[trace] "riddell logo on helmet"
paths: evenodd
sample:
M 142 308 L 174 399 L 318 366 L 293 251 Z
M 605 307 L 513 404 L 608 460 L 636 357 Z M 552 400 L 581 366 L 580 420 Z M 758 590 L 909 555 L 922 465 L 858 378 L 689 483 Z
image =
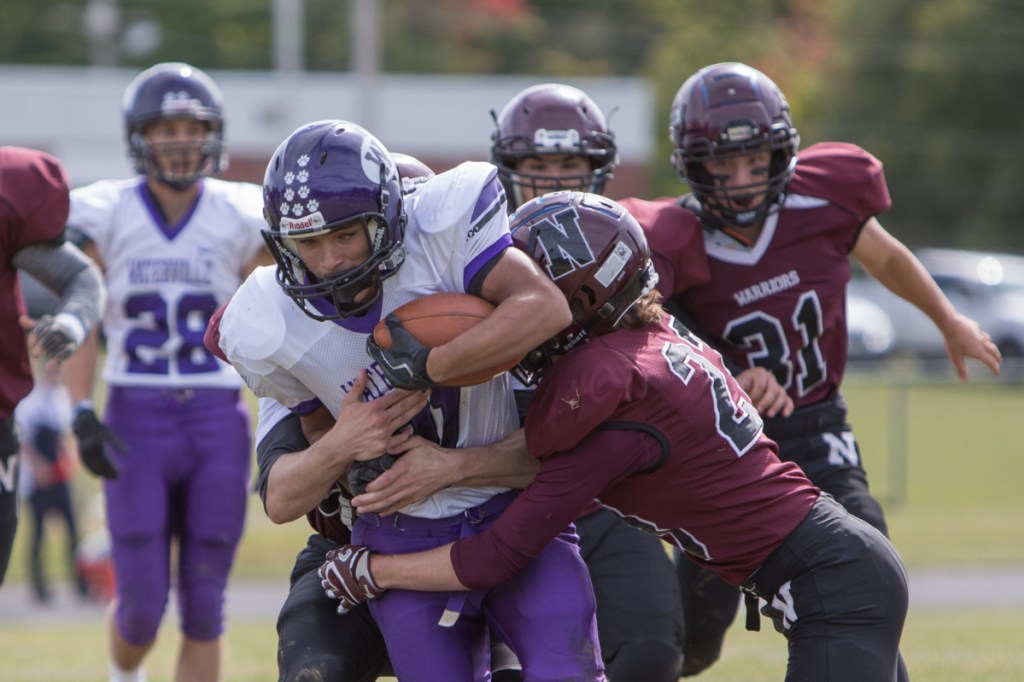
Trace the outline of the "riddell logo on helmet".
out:
M 319 211 L 309 215 L 294 219 L 292 218 L 282 217 L 280 223 L 280 229 L 282 234 L 286 235 L 301 232 L 307 232 L 315 230 L 319 228 L 323 228 L 326 222 Z
M 723 137 L 730 142 L 736 142 L 749 140 L 754 138 L 758 133 L 757 127 L 749 123 L 730 125 L 723 133 Z
M 172 115 L 176 113 L 185 113 L 193 111 L 200 104 L 188 91 L 177 91 L 175 92 L 166 92 L 163 97 L 161 104 L 161 112 L 166 115 Z

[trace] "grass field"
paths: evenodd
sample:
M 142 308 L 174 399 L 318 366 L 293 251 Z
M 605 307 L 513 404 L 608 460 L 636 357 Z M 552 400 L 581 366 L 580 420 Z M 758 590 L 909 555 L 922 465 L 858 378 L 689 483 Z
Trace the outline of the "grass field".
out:
M 1014 424 L 1024 413 L 1024 387 L 994 383 L 883 385 L 876 377 L 852 376 L 846 386 L 851 418 L 876 493 L 885 502 L 894 541 L 909 567 L 1024 566 L 1024 532 L 1020 484 L 1024 479 L 1024 462 Z M 1004 607 L 912 610 L 905 633 L 903 651 L 914 679 L 932 682 L 1009 682 L 1024 679 L 1024 639 L 1019 605 L 1008 604 Z M 105 646 L 100 626 L 79 623 L 43 628 L 21 626 L 0 614 L 0 678 L 3 682 L 98 681 L 105 680 Z M 284 578 L 307 531 L 302 523 L 278 528 L 266 521 L 254 497 L 234 579 Z M 699 678 L 708 682 L 782 680 L 785 666 L 785 641 L 765 623 L 765 632 L 748 633 L 739 622 L 727 640 L 724 660 Z M 276 680 L 274 626 L 270 620 L 229 624 L 226 681 Z M 169 681 L 178 634 L 166 627 L 148 666 L 151 682 Z M 20 534 L 8 581 L 24 581 L 24 532 Z M 84 498 L 94 493 L 91 482 L 82 481 L 80 492 Z M 51 546 L 51 575 L 61 575 Z

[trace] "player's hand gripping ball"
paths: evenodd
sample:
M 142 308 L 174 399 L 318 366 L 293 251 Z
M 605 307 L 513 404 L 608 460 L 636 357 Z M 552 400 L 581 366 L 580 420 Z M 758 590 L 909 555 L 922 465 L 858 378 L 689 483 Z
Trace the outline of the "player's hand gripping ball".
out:
M 494 311 L 494 305 L 484 299 L 469 294 L 453 293 L 438 293 L 416 299 L 396 309 L 376 326 L 367 344 L 369 354 L 377 361 L 393 385 L 400 388 L 419 389 L 434 385 L 461 387 L 476 385 L 487 381 L 516 365 L 519 359 L 490 367 L 484 370 L 454 377 L 441 382 L 432 381 L 426 371 L 426 358 L 432 348 L 445 344 L 476 325 Z
M 340 548 L 329 551 L 326 555 L 326 559 L 318 571 L 322 587 L 329 598 L 341 600 L 337 612 L 343 614 L 362 603 L 378 598 L 385 591 L 378 587 L 374 581 L 369 569 L 370 550 L 366 546 L 346 545 Z

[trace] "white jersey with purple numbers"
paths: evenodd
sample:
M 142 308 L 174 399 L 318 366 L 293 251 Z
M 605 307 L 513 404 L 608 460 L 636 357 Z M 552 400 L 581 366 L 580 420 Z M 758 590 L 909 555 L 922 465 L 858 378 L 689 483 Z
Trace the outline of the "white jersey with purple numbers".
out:
M 366 351 L 366 340 L 379 320 L 401 305 L 419 297 L 440 292 L 465 293 L 468 284 L 483 267 L 511 245 L 503 193 L 492 164 L 469 162 L 426 180 L 405 197 L 408 220 L 404 242 L 407 258 L 396 274 L 382 282 L 383 292 L 376 305 L 361 317 L 325 322 L 313 321 L 281 290 L 272 267 L 259 268 L 244 282 L 227 307 L 220 325 L 220 346 L 258 397 L 274 399 L 297 414 L 308 414 L 322 404 L 335 416 L 361 370 L 367 370 L 369 379 L 364 399 L 376 399 L 391 389 Z M 412 423 L 417 434 L 448 447 L 463 447 L 497 442 L 519 426 L 507 373 L 487 383 L 469 388 L 433 388 L 428 406 Z M 451 487 L 402 510 L 406 514 L 430 518 L 445 518 L 477 505 L 508 488 L 490 487 Z M 261 410 L 261 419 L 276 413 L 270 408 Z
M 211 354 L 203 345 L 203 336 L 211 315 L 230 298 L 240 284 L 242 272 L 263 246 L 260 230 L 265 227 L 261 187 L 251 184 L 204 178 L 196 205 L 177 225 L 167 226 L 142 178 L 100 182 L 71 191 L 70 227 L 80 231 L 94 243 L 105 270 L 109 297 L 102 325 L 107 338 L 107 358 L 103 376 L 110 385 L 185 388 L 239 387 L 242 383 L 234 369 Z

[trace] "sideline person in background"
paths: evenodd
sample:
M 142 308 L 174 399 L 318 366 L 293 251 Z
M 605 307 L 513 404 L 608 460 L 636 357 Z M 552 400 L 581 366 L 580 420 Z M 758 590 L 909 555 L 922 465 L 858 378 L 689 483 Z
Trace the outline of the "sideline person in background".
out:
M 857 442 L 846 419 L 847 410 L 840 388 L 847 360 L 846 287 L 851 275 L 851 255 L 872 276 L 928 314 L 944 335 L 949 356 L 961 380 L 969 378 L 964 358 L 974 358 L 998 375 L 1001 357 L 990 337 L 974 321 L 958 313 L 912 253 L 882 227 L 876 216 L 891 206 L 880 161 L 858 146 L 826 141 L 799 151 L 799 136 L 783 93 L 764 73 L 740 63 L 722 63 L 704 67 L 682 84 L 672 105 L 669 122 L 674 164 L 692 193 L 653 201 L 627 200 L 623 203 L 643 225 L 660 231 L 662 238 L 692 241 L 694 233 L 702 235 L 711 277 L 706 283 L 690 286 L 669 301 L 669 310 L 678 311 L 727 358 L 735 372 L 763 367 L 786 391 L 796 409 L 789 415 L 766 416 L 765 432 L 779 444 L 781 458 L 798 463 L 811 480 L 850 511 L 884 533 L 888 532 L 882 508 L 870 493 Z M 688 625 L 703 616 L 704 633 L 692 632 L 694 650 L 687 649 L 688 674 L 695 674 L 718 658 L 724 634 L 736 611 L 738 594 L 690 563 L 680 562 L 680 581 Z
M 356 124 L 339 120 L 314 122 L 298 128 L 278 147 L 268 166 L 263 188 L 268 226 L 265 235 L 279 266 L 258 269 L 234 295 L 218 324 L 218 345 L 259 398 L 272 398 L 296 415 L 290 440 L 297 449 L 280 448 L 266 475 L 264 498 L 268 516 L 277 523 L 291 522 L 319 506 L 327 517 L 346 513 L 348 494 L 361 491 L 367 469 L 349 471 L 355 457 L 372 453 L 377 474 L 391 465 L 397 448 L 408 449 L 417 439 L 448 447 L 472 447 L 500 442 L 517 429 L 514 400 L 505 375 L 465 389 L 441 384 L 518 357 L 568 322 L 570 312 L 551 285 L 522 254 L 510 247 L 504 194 L 491 164 L 468 162 L 416 184 L 414 191 L 404 192 L 393 160 L 379 140 Z M 528 676 L 544 679 L 603 679 L 590 583 L 568 523 L 563 533 L 521 579 L 496 590 L 463 593 L 396 592 L 370 606 L 397 677 L 405 681 L 483 679 L 489 668 L 488 625 L 516 652 Z M 352 525 L 352 539 L 384 549 L 410 551 L 481 531 L 491 524 L 516 495 L 507 486 L 449 487 L 391 514 L 361 514 Z M 497 306 L 479 325 L 447 344 L 429 350 L 415 342 L 391 313 L 406 302 L 438 292 L 472 293 Z M 388 350 L 367 342 L 379 321 L 386 321 L 394 343 Z M 335 628 L 311 618 L 307 629 Z M 332 548 L 326 537 L 320 551 Z
M 831 682 L 894 681 L 897 675 L 899 643 L 909 601 L 906 572 L 888 539 L 815 487 L 795 464 L 778 460 L 776 444 L 763 434 L 761 417 L 715 351 L 661 309 L 649 249 L 639 224 L 619 204 L 594 194 L 559 192 L 528 202 L 512 218 L 513 239 L 552 277 L 574 312 L 573 323 L 527 356 L 519 367 L 540 383 L 525 420 L 525 445 L 540 464 L 536 477 L 487 532 L 424 552 L 380 554 L 354 544 L 330 555 L 321 572 L 328 595 L 340 599 L 342 608 L 386 597 L 392 589 L 478 589 L 501 584 L 530 563 L 547 541 L 595 499 L 634 525 L 661 536 L 730 583 L 767 602 L 766 612 L 789 641 L 788 679 Z
M 268 260 L 260 233 L 263 223 L 260 188 L 253 184 L 228 182 L 210 177 L 226 168 L 223 104 L 219 89 L 205 73 L 184 63 L 161 63 L 141 72 L 129 85 L 121 102 L 128 150 L 139 177 L 127 180 L 104 180 L 72 191 L 69 225 L 83 237 L 84 249 L 103 269 L 110 296 L 103 318 L 107 353 L 103 376 L 108 388 L 104 423 L 94 413 L 91 399 L 98 352 L 95 338 L 68 364 L 68 383 L 75 405 L 74 425 L 82 453 L 96 452 L 106 459 L 104 468 L 93 471 L 102 476 L 116 578 L 116 597 L 109 610 L 110 682 L 138 682 L 145 679 L 143 663 L 157 636 L 174 576 L 182 635 L 174 672 L 177 682 L 211 682 L 220 679 L 225 590 L 244 522 L 251 449 L 248 412 L 240 396 L 241 378 L 204 348 L 202 341 L 208 320 L 254 266 Z M 118 443 L 124 448 L 115 454 L 107 445 Z
M 595 502 L 574 522 L 580 539 L 580 549 L 594 587 L 601 650 L 609 679 L 615 682 L 674 682 L 681 675 L 683 627 L 681 605 L 673 565 L 660 538 L 638 531 Z M 495 123 L 492 139 L 491 158 L 507 191 L 512 212 L 524 202 L 562 189 L 603 193 L 618 163 L 618 148 L 604 113 L 588 94 L 574 87 L 554 82 L 530 86 L 516 95 L 498 113 L 492 112 Z M 522 418 L 534 390 L 514 382 Z
M 77 469 L 78 458 L 72 441 L 70 397 L 67 388 L 61 383 L 58 365 L 51 363 L 41 363 L 37 369 L 37 378 L 34 388 L 16 409 L 16 418 L 22 437 L 22 495 L 27 501 L 32 514 L 32 537 L 29 553 L 29 568 L 34 599 L 41 604 L 49 604 L 54 596 L 46 577 L 43 559 L 43 548 L 48 518 L 55 517 L 64 525 L 67 569 L 77 596 L 83 599 L 90 596 L 89 582 L 79 569 L 76 554 L 79 541 L 79 527 L 70 482 Z
M 31 390 L 34 383 L 29 354 L 40 355 L 49 362 L 64 360 L 75 351 L 98 320 L 105 293 L 102 280 L 96 267 L 73 245 L 64 241 L 65 227 L 69 204 L 67 172 L 58 160 L 44 152 L 14 147 L 0 147 L 0 315 L 0 481 L 0 586 L 5 578 L 18 522 L 19 441 L 14 416 L 16 406 Z M 59 297 L 55 313 L 33 320 L 28 317 L 18 281 L 19 270 L 28 273 Z

